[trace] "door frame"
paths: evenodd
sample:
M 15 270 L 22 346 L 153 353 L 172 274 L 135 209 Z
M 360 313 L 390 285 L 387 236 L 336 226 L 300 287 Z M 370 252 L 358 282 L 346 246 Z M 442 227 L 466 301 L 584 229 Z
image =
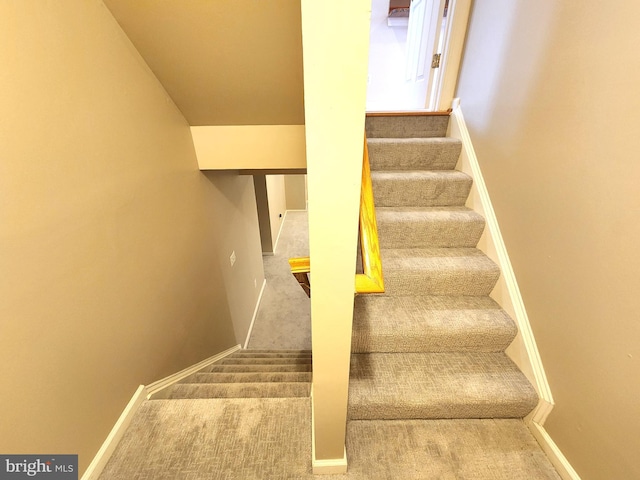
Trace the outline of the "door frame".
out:
M 472 0 L 449 0 L 447 19 L 445 26 L 443 46 L 441 54 L 441 63 L 434 82 L 434 87 L 432 91 L 427 93 L 425 109 L 436 111 L 443 111 L 451 108 L 456 89 L 458 76 L 470 13 Z

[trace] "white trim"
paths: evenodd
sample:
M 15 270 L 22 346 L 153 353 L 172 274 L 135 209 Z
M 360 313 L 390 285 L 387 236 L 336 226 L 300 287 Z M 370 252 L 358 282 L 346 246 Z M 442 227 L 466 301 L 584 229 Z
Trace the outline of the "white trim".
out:
M 549 435 L 543 426 L 535 422 L 527 422 L 527 425 L 554 467 L 563 480 L 581 480 L 578 474 L 571 465 L 567 459 Z
M 287 210 L 285 210 L 285 212 L 281 222 L 276 240 L 273 246 L 273 252 L 275 256 L 275 253 L 276 255 L 278 242 L 286 219 Z
M 99 477 L 110 458 L 118 443 L 124 434 L 132 419 L 137 409 L 146 398 L 148 392 L 144 385 L 140 385 L 125 408 L 89 466 L 82 476 L 82 480 L 93 480 Z
M 449 6 L 442 55 L 442 63 L 440 67 L 440 72 L 436 80 L 434 110 L 443 111 L 451 107 L 452 102 L 455 92 L 466 34 L 471 5 L 471 0 L 451 0 Z
M 539 404 L 531 415 L 531 419 L 542 425 L 553 407 L 554 402 L 527 314 L 513 270 L 490 199 L 461 109 L 459 99 L 454 99 L 448 136 L 462 140 L 462 150 L 457 168 L 473 177 L 473 185 L 467 206 L 481 213 L 486 221 L 486 228 L 479 246 L 501 268 L 501 276 L 491 295 L 516 321 L 519 333 L 506 352 L 532 383 L 540 398 Z
M 345 445 L 343 456 L 342 458 L 317 460 L 316 458 L 315 445 L 315 421 L 313 395 L 313 384 L 312 382 L 310 395 L 311 405 L 311 433 L 312 455 L 312 473 L 316 475 L 337 474 L 346 473 L 348 468 L 347 455 Z
M 246 337 L 243 347 L 245 349 L 247 348 L 254 325 L 262 299 L 263 294 L 266 286 L 266 279 L 264 279 L 254 310 L 252 318 Z
M 149 398 L 153 395 L 161 390 L 206 367 L 241 349 L 241 345 L 239 344 L 209 358 L 178 372 L 150 384 L 146 386 L 147 394 L 147 398 Z
M 315 459 L 315 453 L 312 463 L 313 471 L 311 472 L 315 475 L 340 474 L 346 473 L 348 468 L 347 464 L 346 447 L 342 458 L 336 459 L 319 460 Z

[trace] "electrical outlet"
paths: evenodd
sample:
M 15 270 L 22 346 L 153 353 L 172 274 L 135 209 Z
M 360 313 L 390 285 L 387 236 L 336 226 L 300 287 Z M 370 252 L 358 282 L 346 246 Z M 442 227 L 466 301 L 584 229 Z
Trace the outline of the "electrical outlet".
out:
M 235 251 L 232 251 L 232 252 L 229 259 L 230 259 L 230 265 L 233 266 L 235 264 L 236 260 L 236 256 Z

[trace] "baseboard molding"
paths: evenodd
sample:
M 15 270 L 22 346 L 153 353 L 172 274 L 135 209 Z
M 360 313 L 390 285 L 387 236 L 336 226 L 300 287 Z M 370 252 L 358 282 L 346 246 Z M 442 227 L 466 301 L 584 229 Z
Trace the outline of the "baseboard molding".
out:
M 99 477 L 120 440 L 124 434 L 140 404 L 147 398 L 148 392 L 144 385 L 140 385 L 125 408 L 89 466 L 81 478 L 84 480 L 95 480 Z
M 462 150 L 457 168 L 473 178 L 473 188 L 466 205 L 484 216 L 487 225 L 478 246 L 501 268 L 501 276 L 491 295 L 513 318 L 518 327 L 518 335 L 506 352 L 533 384 L 540 398 L 539 404 L 535 411 L 533 420 L 543 425 L 554 404 L 552 395 L 519 288 L 488 192 L 471 140 L 462 111 L 459 99 L 454 99 L 448 135 L 462 141 Z
M 264 279 L 254 310 L 252 318 L 246 337 L 243 347 L 245 349 L 247 348 L 254 325 L 262 299 L 263 294 L 266 286 L 266 279 Z
M 312 474 L 317 475 L 342 474 L 347 472 L 347 465 L 346 448 L 344 452 L 343 458 L 338 459 L 318 460 L 314 457 L 312 461 Z
M 202 369 L 241 349 L 241 345 L 238 344 L 218 354 L 208 358 L 183 370 L 152 383 L 146 386 L 147 398 L 149 398 L 154 394 L 165 388 Z
M 543 426 L 535 422 L 531 421 L 532 422 L 526 422 L 528 427 L 555 468 L 560 476 L 564 480 L 581 480 L 580 476 L 577 473 Z

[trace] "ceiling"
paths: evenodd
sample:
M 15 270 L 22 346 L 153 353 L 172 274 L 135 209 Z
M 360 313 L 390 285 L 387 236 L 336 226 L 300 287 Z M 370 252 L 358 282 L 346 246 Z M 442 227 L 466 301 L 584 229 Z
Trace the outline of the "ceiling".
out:
M 103 0 L 139 52 L 192 126 L 216 125 L 304 125 L 302 49 L 300 0 Z

